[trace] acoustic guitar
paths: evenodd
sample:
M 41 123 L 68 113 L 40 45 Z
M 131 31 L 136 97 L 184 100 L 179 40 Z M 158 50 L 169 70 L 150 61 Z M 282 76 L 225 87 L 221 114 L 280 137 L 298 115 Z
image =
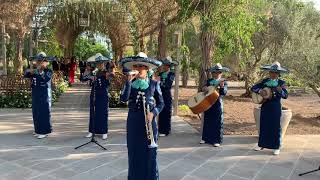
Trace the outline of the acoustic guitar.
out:
M 215 86 L 209 86 L 208 89 L 208 91 L 204 92 L 200 92 L 188 99 L 188 105 L 191 111 L 195 114 L 199 114 L 203 112 L 208 110 L 218 99 L 219 98 L 219 94 L 216 89 L 218 88 Z
M 262 104 L 267 100 L 272 98 L 272 92 L 270 88 L 268 87 L 266 87 L 262 89 L 261 92 L 263 92 L 259 94 L 259 93 L 252 92 L 252 99 L 253 103 L 258 104 Z M 263 96 L 261 95 L 262 93 L 263 95 Z

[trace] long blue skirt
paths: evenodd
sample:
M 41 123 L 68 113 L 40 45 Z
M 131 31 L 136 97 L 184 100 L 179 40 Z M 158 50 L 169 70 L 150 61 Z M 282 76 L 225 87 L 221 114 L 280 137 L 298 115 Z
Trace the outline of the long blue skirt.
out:
M 32 110 L 33 120 L 35 132 L 37 134 L 48 134 L 52 132 L 51 119 L 51 88 L 41 87 L 35 87 L 37 88 L 32 88 Z
M 172 110 L 172 106 L 166 106 L 166 104 L 161 112 L 160 111 L 159 118 L 159 125 L 158 123 L 159 129 L 159 133 L 162 134 L 166 134 L 166 135 L 170 134 L 171 130 L 171 124 Z
M 108 110 L 109 112 L 108 105 L 109 100 L 108 97 L 108 93 L 106 89 L 105 88 L 99 89 L 97 88 L 95 92 L 95 98 L 94 95 L 93 89 L 91 90 L 90 99 L 90 117 L 89 128 L 89 132 L 97 134 L 104 134 L 108 133 Z M 95 103 L 93 102 L 95 99 Z
M 223 139 L 223 103 L 222 99 L 219 98 L 215 104 L 211 106 L 208 110 L 204 112 L 204 118 L 203 127 L 202 140 L 209 144 L 213 144 L 217 143 L 221 144 Z
M 271 149 L 279 149 L 281 144 L 281 128 L 280 124 L 281 112 L 281 104 L 279 100 L 271 100 L 262 104 L 261 108 L 260 121 L 260 130 L 258 146 L 261 147 Z
M 127 139 L 128 157 L 129 163 L 128 180 L 158 180 L 159 178 L 157 163 L 157 148 L 148 148 L 148 144 L 149 144 L 146 133 L 144 114 L 142 110 L 136 111 L 130 109 L 128 114 L 127 123 Z M 153 126 L 155 141 L 157 140 L 157 131 L 155 119 L 153 121 Z

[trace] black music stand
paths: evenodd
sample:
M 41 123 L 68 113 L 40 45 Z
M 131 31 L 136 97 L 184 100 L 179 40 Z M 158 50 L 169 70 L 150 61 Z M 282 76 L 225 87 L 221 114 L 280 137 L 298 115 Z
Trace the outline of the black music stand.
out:
M 304 173 L 299 174 L 299 176 L 301 176 L 311 173 L 318 171 L 320 171 L 320 165 L 319 168 L 314 170 L 309 171 Z
M 92 126 L 94 130 L 95 125 L 94 127 L 95 115 L 95 109 L 96 93 L 96 80 L 92 82 L 93 90 L 93 115 Z M 90 141 L 79 146 L 75 147 L 75 149 L 77 149 L 86 145 L 91 144 L 89 143 L 94 143 L 99 146 L 104 150 L 108 150 L 105 147 L 98 143 L 98 142 L 95 138 L 95 134 L 93 131 L 92 136 Z

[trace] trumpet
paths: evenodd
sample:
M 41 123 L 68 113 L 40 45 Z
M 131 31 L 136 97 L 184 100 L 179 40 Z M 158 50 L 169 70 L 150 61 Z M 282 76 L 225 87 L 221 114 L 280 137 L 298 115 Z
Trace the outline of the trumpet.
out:
M 139 71 L 136 70 L 132 70 L 128 72 L 128 75 L 135 75 L 139 74 Z
M 151 143 L 147 146 L 150 148 L 154 148 L 158 147 L 158 146 L 155 141 L 154 139 L 154 135 L 152 125 L 152 120 L 151 122 L 147 119 L 147 115 L 150 111 L 149 105 L 148 104 L 146 108 L 146 98 L 147 97 L 143 96 L 143 106 L 144 110 L 145 122 L 147 137 L 150 142 Z

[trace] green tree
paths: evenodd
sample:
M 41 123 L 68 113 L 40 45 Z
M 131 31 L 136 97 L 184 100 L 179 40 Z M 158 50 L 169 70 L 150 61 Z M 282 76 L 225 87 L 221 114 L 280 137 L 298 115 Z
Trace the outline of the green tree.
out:
M 200 79 L 199 84 L 199 91 L 205 83 L 207 77 L 206 73 L 206 69 L 210 67 L 213 60 L 216 62 L 221 62 L 224 57 L 234 52 L 238 54 L 242 53 L 246 55 L 252 47 L 252 43 L 251 39 L 254 32 L 258 31 L 262 27 L 257 22 L 257 17 L 259 14 L 252 13 L 250 8 L 255 5 L 259 5 L 261 1 L 259 0 L 236 0 L 226 1 L 204 0 L 199 1 L 187 0 L 177 0 L 182 10 L 180 16 L 187 18 L 191 15 L 196 15 L 200 17 L 200 37 L 202 58 L 200 67 L 199 76 Z
M 100 53 L 105 56 L 108 57 L 110 56 L 110 52 L 108 52 L 107 48 L 104 46 L 98 43 L 92 43 L 91 41 L 84 37 L 80 37 L 75 41 L 74 53 L 77 58 L 81 60 L 86 60 L 90 57 L 96 54 L 96 53 Z
M 56 34 L 56 30 L 54 27 L 53 29 L 49 28 L 45 28 L 41 33 L 39 37 L 40 40 L 43 40 L 45 41 L 43 42 L 40 41 L 38 47 L 37 52 L 41 52 L 42 51 L 51 56 L 56 56 L 60 57 L 63 56 L 63 50 L 61 46 L 57 40 L 56 39 L 55 32 Z
M 280 6 L 283 13 L 284 17 L 281 18 L 286 20 L 283 21 L 288 34 L 280 51 L 277 57 L 283 63 L 292 70 L 292 74 L 305 85 L 311 87 L 317 94 L 320 98 L 320 35 L 319 31 L 320 27 L 320 21 L 319 23 L 320 13 L 310 4 L 302 4 L 294 0 L 288 1 Z

